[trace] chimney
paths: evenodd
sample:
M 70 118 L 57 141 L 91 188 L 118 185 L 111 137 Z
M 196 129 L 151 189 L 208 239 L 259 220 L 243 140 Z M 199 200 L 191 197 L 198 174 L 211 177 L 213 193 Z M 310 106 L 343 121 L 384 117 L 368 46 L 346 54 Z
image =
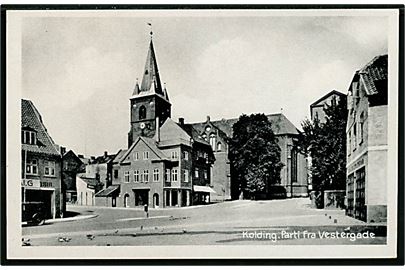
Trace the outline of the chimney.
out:
M 108 153 L 107 151 L 104 151 L 104 157 L 107 157 Z
M 181 126 L 185 125 L 184 124 L 184 118 L 179 118 L 178 121 Z
M 155 136 L 155 140 L 158 144 L 160 141 L 160 127 L 159 118 L 157 115 L 156 120 L 156 125 Z
M 66 152 L 66 147 L 64 147 L 60 146 L 60 154 L 63 156 Z
M 207 122 L 210 122 L 210 117 L 211 116 L 207 115 Z

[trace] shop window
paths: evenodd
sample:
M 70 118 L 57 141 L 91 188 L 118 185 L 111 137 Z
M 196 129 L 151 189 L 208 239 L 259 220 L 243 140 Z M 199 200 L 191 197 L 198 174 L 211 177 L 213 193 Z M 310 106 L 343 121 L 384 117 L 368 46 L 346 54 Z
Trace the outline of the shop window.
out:
M 55 176 L 55 162 L 53 161 L 45 161 L 44 164 L 44 175 L 47 176 Z
M 26 166 L 26 174 L 34 174 L 34 175 L 38 174 L 38 161 L 35 159 L 31 159 L 33 160 L 28 160 Z

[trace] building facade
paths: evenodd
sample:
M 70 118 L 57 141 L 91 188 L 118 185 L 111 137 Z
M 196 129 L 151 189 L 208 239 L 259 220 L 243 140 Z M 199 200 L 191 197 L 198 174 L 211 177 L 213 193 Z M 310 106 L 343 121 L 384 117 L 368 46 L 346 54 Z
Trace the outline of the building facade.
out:
M 334 90 L 333 90 L 328 93 L 320 98 L 316 101 L 310 105 L 310 109 L 311 121 L 314 122 L 316 118 L 320 123 L 325 123 L 326 121 L 326 116 L 325 111 L 324 109 L 328 106 L 335 106 L 339 101 L 344 100 L 346 99 L 346 95 L 338 91 Z
M 153 44 L 151 39 L 141 85 L 136 82 L 134 93 L 130 99 L 130 130 L 128 134 L 128 149 L 120 150 L 112 161 L 112 185 L 102 190 L 95 195 L 96 204 L 115 207 L 143 207 L 147 205 L 154 208 L 163 207 L 179 207 L 210 202 L 210 193 L 215 191 L 210 187 L 211 179 L 211 166 L 215 159 L 210 146 L 206 141 L 201 139 L 191 125 L 187 125 L 182 122 L 176 123 L 171 118 L 171 105 L 166 88 L 162 87 Z
M 350 86 L 347 104 L 348 110 L 348 117 L 346 133 L 347 135 L 347 166 L 346 193 L 347 215 L 354 217 L 367 222 L 386 222 L 387 212 L 387 129 L 388 116 L 387 112 L 388 96 L 387 92 L 388 82 L 388 55 L 382 55 L 376 57 L 364 67 L 356 72 Z
M 77 174 L 85 171 L 85 166 L 80 158 L 71 150 L 70 150 L 62 155 L 62 181 L 64 186 L 65 200 L 67 204 L 75 204 L 77 201 L 76 177 Z
M 22 99 L 21 107 L 22 115 L 21 122 L 22 164 L 22 174 L 21 187 L 22 193 L 23 211 L 26 204 L 33 203 L 40 203 L 43 207 L 45 218 L 58 218 L 63 216 L 64 206 L 64 202 L 62 194 L 62 171 L 61 164 L 62 162 L 60 150 L 49 135 L 39 112 L 31 101 Z
M 298 130 L 282 113 L 267 115 L 281 150 L 280 156 L 281 161 L 284 165 L 280 173 L 281 182 L 277 184 L 278 188 L 272 189 L 284 193 L 288 197 L 304 197 L 308 196 L 307 170 L 305 157 L 297 147 L 297 142 L 299 139 L 300 134 Z M 210 144 L 215 155 L 215 162 L 212 169 L 212 184 L 213 188 L 216 192 L 213 196 L 213 200 L 220 201 L 239 198 L 240 192 L 237 186 L 233 185 L 230 160 L 228 156 L 229 148 L 229 140 L 232 136 L 233 126 L 238 120 L 237 118 L 233 119 L 224 119 L 216 121 L 212 121 L 208 115 L 206 122 L 197 123 L 191 124 L 199 133 L 202 138 Z M 269 194 L 270 197 L 274 195 Z

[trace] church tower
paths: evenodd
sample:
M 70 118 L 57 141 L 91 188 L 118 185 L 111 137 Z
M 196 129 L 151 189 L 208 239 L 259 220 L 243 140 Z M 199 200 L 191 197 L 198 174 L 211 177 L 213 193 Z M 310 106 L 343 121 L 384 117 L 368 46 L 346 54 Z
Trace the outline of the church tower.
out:
M 129 148 L 138 136 L 151 137 L 155 136 L 156 130 L 164 123 L 166 119 L 171 117 L 171 104 L 169 100 L 168 94 L 165 86 L 162 88 L 157 62 L 152 39 L 151 38 L 142 80 L 141 85 L 139 85 L 137 80 L 131 99 L 130 97 L 130 130 L 128 134 L 128 146 Z

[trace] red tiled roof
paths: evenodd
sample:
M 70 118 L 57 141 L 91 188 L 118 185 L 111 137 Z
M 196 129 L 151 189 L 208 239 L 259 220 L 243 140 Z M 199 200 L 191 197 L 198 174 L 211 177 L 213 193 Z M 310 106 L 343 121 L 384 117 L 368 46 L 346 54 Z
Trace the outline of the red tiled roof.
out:
M 58 148 L 48 133 L 47 130 L 42 121 L 42 117 L 32 102 L 33 101 L 22 99 L 21 106 L 21 125 L 22 129 L 28 129 L 36 131 L 37 137 L 37 145 L 22 144 L 22 149 L 31 152 L 47 154 L 54 155 L 60 155 Z

